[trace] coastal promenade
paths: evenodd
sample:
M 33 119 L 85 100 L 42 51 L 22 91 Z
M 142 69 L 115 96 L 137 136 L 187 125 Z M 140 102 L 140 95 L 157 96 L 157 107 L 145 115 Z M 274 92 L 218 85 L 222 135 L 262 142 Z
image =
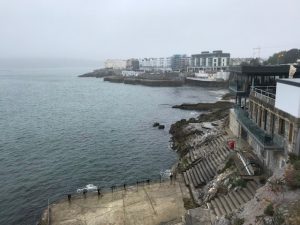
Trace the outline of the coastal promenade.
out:
M 105 193 L 100 197 L 95 193 L 88 193 L 86 197 L 80 196 L 72 197 L 71 202 L 66 199 L 54 204 L 50 205 L 50 224 L 53 225 L 79 225 L 83 224 L 88 225 L 93 224 L 101 224 L 106 225 L 110 224 L 123 225 L 128 224 L 146 225 L 163 224 L 181 224 L 182 218 L 185 212 L 183 200 L 184 197 L 189 196 L 187 188 L 182 183 L 177 181 L 172 183 L 169 181 L 161 183 L 143 184 L 136 186 L 129 187 L 125 190 L 119 190 L 112 192 Z M 45 220 L 42 224 L 48 224 Z M 47 212 L 44 217 L 48 217 Z M 182 178 L 176 179 L 181 180 Z

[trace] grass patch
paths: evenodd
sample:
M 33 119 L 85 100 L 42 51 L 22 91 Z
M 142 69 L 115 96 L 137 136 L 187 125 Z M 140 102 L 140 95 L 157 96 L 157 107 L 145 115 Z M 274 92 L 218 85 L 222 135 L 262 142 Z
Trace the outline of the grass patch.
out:
M 190 198 L 183 198 L 184 206 L 184 207 L 186 210 L 196 208 L 199 206 Z
M 232 180 L 232 177 L 229 181 L 229 184 L 233 185 L 232 186 L 232 188 L 237 187 L 246 187 L 247 183 L 245 180 L 237 177 L 233 178 Z

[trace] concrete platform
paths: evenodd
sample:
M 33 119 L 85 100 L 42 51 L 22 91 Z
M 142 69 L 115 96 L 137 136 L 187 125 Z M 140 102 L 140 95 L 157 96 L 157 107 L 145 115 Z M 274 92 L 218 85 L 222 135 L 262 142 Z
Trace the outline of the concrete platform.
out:
M 86 198 L 79 196 L 81 197 L 72 198 L 70 202 L 66 199 L 54 204 L 50 205 L 50 224 L 55 225 L 108 225 L 112 224 L 128 225 L 132 224 L 141 225 L 168 224 L 168 225 L 181 223 L 181 219 L 185 212 L 183 201 L 183 195 L 186 193 L 182 193 L 179 183 L 170 184 L 170 182 L 164 182 L 166 183 L 144 184 L 140 184 L 137 189 L 136 186 L 128 188 L 126 191 L 120 190 L 113 193 L 105 193 L 101 198 L 95 193 L 87 194 Z

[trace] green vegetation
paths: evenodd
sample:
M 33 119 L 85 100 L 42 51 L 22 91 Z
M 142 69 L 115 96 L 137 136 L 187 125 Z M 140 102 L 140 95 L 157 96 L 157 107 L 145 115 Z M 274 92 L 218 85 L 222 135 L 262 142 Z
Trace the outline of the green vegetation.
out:
M 290 154 L 289 157 L 291 165 L 292 166 L 287 167 L 286 171 L 285 172 L 285 179 L 287 186 L 288 186 L 293 189 L 295 189 L 300 188 L 300 157 L 296 156 L 297 155 Z
M 233 220 L 233 225 L 243 225 L 245 221 L 245 219 L 243 218 L 237 218 Z
M 265 208 L 264 213 L 265 215 L 269 216 L 273 216 L 274 214 L 274 207 L 272 203 L 271 203 Z
M 184 207 L 186 210 L 191 209 L 198 207 L 198 205 L 190 198 L 183 198 L 184 206 Z
M 277 210 L 276 209 L 274 216 L 274 222 L 276 225 L 280 225 L 284 224 L 285 221 L 284 216 L 281 211 Z
M 297 59 L 300 59 L 300 49 L 291 49 L 287 51 L 282 51 L 274 54 L 270 57 L 269 58 L 266 62 L 266 64 L 274 65 L 278 64 L 295 63 Z
M 233 185 L 232 186 L 232 188 L 237 187 L 246 187 L 247 183 L 245 180 L 238 177 L 234 177 L 236 178 L 232 178 L 229 180 L 229 184 Z
M 227 169 L 233 167 L 231 166 L 235 166 L 235 165 L 234 161 L 232 157 L 229 157 L 225 164 L 224 168 L 222 172 L 223 172 Z

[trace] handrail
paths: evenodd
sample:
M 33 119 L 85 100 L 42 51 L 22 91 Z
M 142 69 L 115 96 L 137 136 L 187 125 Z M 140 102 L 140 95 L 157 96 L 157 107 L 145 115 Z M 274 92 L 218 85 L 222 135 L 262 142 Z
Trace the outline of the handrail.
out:
M 251 87 L 251 93 L 249 93 L 255 97 L 259 98 L 261 100 L 265 101 L 265 102 L 270 104 L 274 106 L 275 104 L 276 95 L 273 93 L 269 91 L 269 89 L 274 90 L 275 87 L 273 86 L 263 86 L 259 87 Z M 260 88 L 263 87 L 267 87 L 266 90 Z

